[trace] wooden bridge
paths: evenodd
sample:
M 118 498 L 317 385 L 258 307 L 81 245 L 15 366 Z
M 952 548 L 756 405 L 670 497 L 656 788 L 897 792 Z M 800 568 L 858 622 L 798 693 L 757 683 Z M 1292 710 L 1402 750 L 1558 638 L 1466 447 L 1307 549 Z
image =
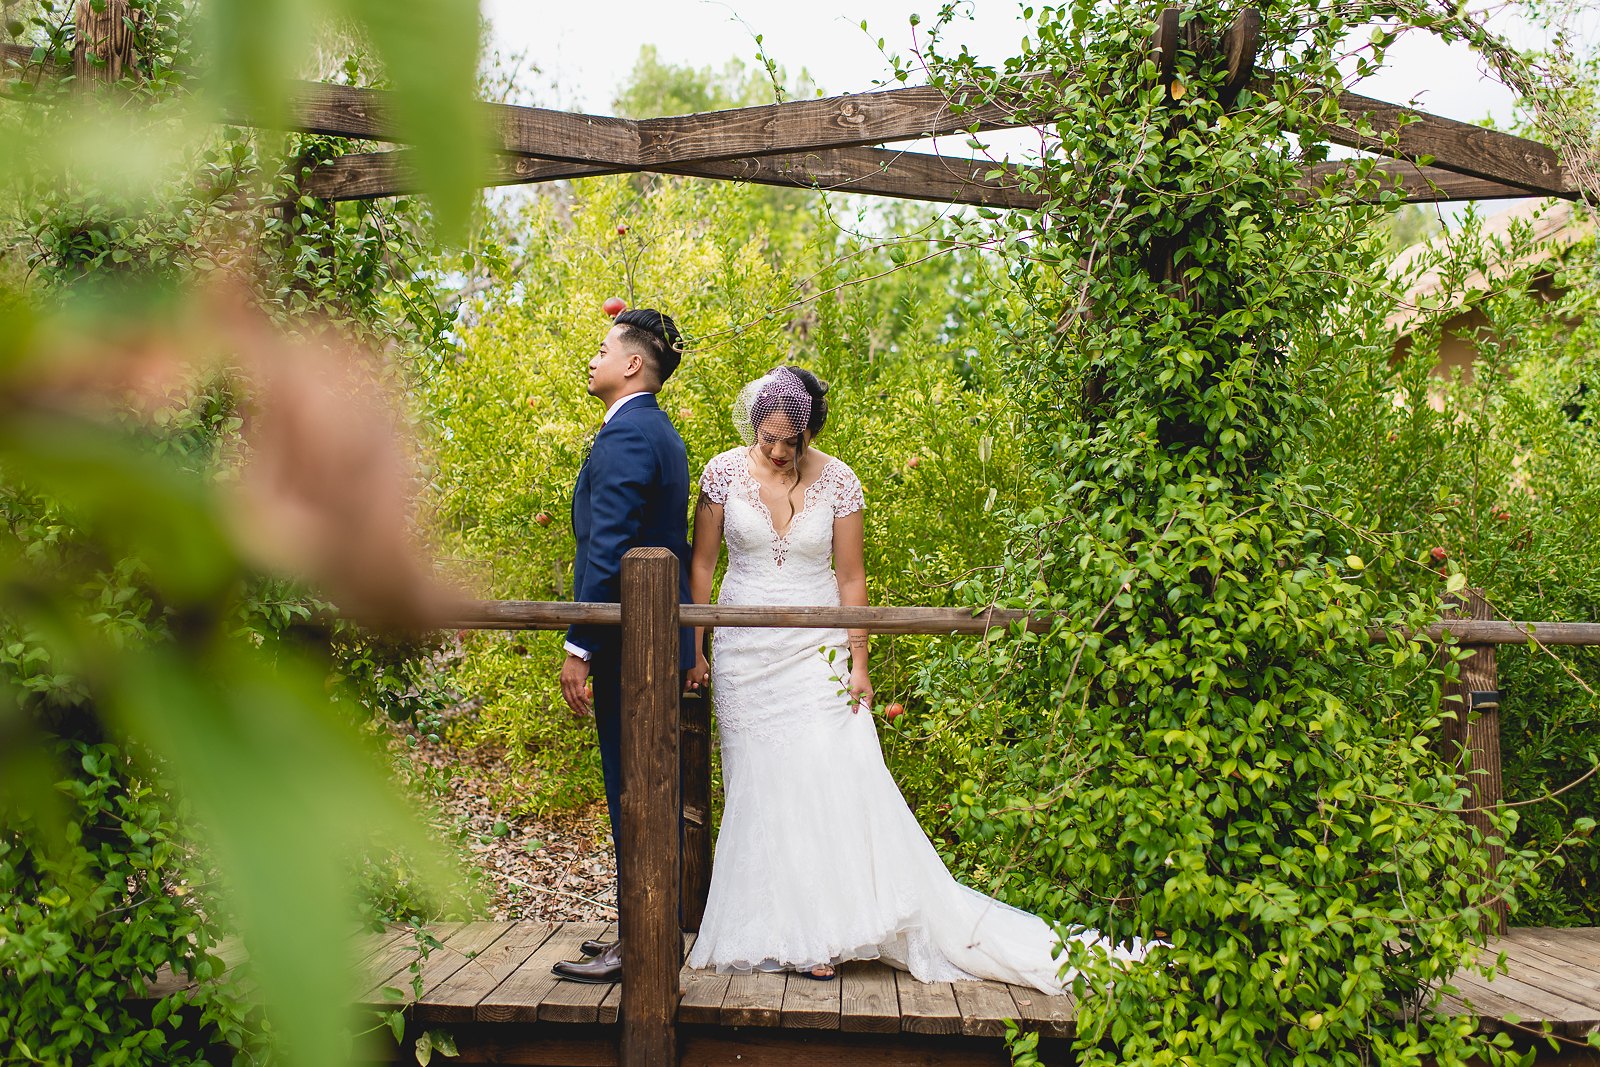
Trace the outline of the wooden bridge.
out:
M 879 962 L 846 964 L 832 983 L 770 972 L 731 977 L 681 969 L 677 1013 L 681 1065 L 737 1064 L 743 1067 L 798 1063 L 867 1062 L 884 1067 L 916 1064 L 1009 1065 L 1002 1039 L 1008 1020 L 1040 1033 L 1045 1062 L 1066 1063 L 1075 1013 L 1075 999 L 992 982 L 921 983 Z M 576 958 L 583 939 L 615 934 L 614 924 L 458 923 L 429 928 L 442 944 L 421 964 L 422 996 L 409 996 L 416 936 L 406 928 L 375 936 L 367 943 L 368 1003 L 383 1005 L 383 987 L 405 989 L 413 1031 L 445 1025 L 455 1036 L 464 1059 L 523 1064 L 618 1064 L 621 986 L 572 984 L 552 977 L 550 967 L 557 959 Z M 1537 1032 L 1547 1024 L 1558 1038 L 1579 1039 L 1600 1028 L 1600 929 L 1516 929 L 1489 942 L 1488 959 L 1505 952 L 1507 971 L 1491 980 L 1464 973 L 1454 981 L 1462 995 L 1445 999 L 1449 1011 L 1474 1011 L 1490 1026 Z
M 417 930 L 399 927 L 369 937 L 359 947 L 368 986 L 360 1000 L 375 1008 L 405 1010 L 409 1035 L 395 1055 L 409 1063 L 411 1040 L 430 1029 L 448 1029 L 464 1062 L 546 1065 L 739 1065 L 874 1063 L 882 1066 L 1007 1064 L 1006 1021 L 1038 1033 L 1045 1063 L 1067 1063 L 1076 1013 L 1074 999 L 993 982 L 921 983 L 878 962 L 849 962 L 832 983 L 776 973 L 729 976 L 686 970 L 682 963 L 704 910 L 711 868 L 709 700 L 680 693 L 678 625 L 862 627 L 882 632 L 983 633 L 997 626 L 1048 627 L 1052 619 L 1020 612 L 924 608 L 726 608 L 677 604 L 677 558 L 664 549 L 640 549 L 623 560 L 621 605 L 498 602 L 475 604 L 452 625 L 504 629 L 559 628 L 576 621 L 622 626 L 624 787 L 620 824 L 619 914 L 627 932 L 627 982 L 592 986 L 558 980 L 550 972 L 555 961 L 578 958 L 582 940 L 613 935 L 616 927 L 598 923 L 445 923 L 426 928 L 440 946 L 423 955 Z M 1440 1010 L 1478 1016 L 1482 1025 L 1529 1039 L 1547 1032 L 1574 1049 L 1600 1027 L 1600 929 L 1504 929 L 1487 943 L 1485 963 L 1505 953 L 1505 971 L 1486 981 L 1464 959 Z M 1477 650 L 1464 664 L 1455 699 L 1473 714 L 1448 738 L 1471 761 L 1471 808 L 1489 810 L 1501 800 L 1494 644 L 1526 643 L 1530 624 L 1488 620 L 1483 598 L 1468 594 L 1462 618 L 1440 625 Z M 1538 624 L 1539 639 L 1558 644 L 1600 644 L 1600 624 Z M 183 987 L 170 973 L 144 995 L 157 999 Z M 1600 1065 L 1578 1053 L 1562 1062 Z
M 1075 999 L 992 982 L 921 983 L 878 962 L 847 963 L 832 983 L 773 973 L 728 976 L 681 969 L 675 1023 L 679 1038 L 678 1062 L 686 1067 L 765 1067 L 786 1064 L 871 1063 L 879 1067 L 1008 1065 L 1003 1039 L 1008 1021 L 1040 1034 L 1040 1057 L 1047 1063 L 1067 1063 L 1075 1015 Z M 368 937 L 360 950 L 370 985 L 361 1000 L 374 1009 L 406 1011 L 409 1029 L 394 1062 L 411 1062 L 413 1039 L 429 1029 L 446 1028 L 457 1043 L 461 1062 L 607 1067 L 620 1064 L 622 986 L 564 983 L 549 973 L 553 962 L 577 957 L 582 940 L 615 935 L 615 923 L 466 922 L 436 924 L 426 929 L 443 946 L 421 956 L 416 931 L 402 926 Z M 1506 970 L 1490 980 L 1465 972 L 1453 980 L 1461 995 L 1443 999 L 1446 1011 L 1478 1014 L 1484 1026 L 1528 1038 L 1545 1030 L 1572 1047 L 1600 1028 L 1600 929 L 1512 929 L 1488 942 L 1486 959 L 1505 953 Z M 170 977 L 146 995 L 156 1000 L 183 986 Z M 1556 1060 L 1571 1065 L 1600 1061 L 1577 1052 Z

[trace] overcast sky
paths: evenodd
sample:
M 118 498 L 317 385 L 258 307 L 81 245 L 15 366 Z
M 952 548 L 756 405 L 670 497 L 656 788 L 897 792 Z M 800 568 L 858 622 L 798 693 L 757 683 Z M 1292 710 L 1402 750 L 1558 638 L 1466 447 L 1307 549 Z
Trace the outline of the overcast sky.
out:
M 521 53 L 540 73 L 523 79 L 536 104 L 607 113 L 619 86 L 630 73 L 642 44 L 654 44 L 665 63 L 718 68 L 735 56 L 755 66 L 758 33 L 767 54 L 794 76 L 804 68 L 828 94 L 863 91 L 891 78 L 892 68 L 876 44 L 881 37 L 888 53 L 909 57 L 918 44 L 908 20 L 913 13 L 923 16 L 923 33 L 939 7 L 938 0 L 646 0 L 551 3 L 547 0 L 482 0 L 492 31 L 491 46 L 506 55 Z M 1413 103 L 1427 111 L 1467 122 L 1490 116 L 1504 124 L 1512 115 L 1512 94 L 1484 75 L 1475 56 L 1463 46 L 1446 46 L 1430 35 L 1413 31 L 1391 50 L 1386 71 L 1350 88 L 1390 102 Z M 1020 17 L 1021 5 L 1010 0 L 968 0 L 972 18 L 957 23 L 945 40 L 946 51 L 963 42 L 981 59 L 997 63 L 1016 53 L 1028 27 Z M 995 153 L 1026 146 L 1025 135 L 990 134 Z M 1532 33 L 1502 18 L 1502 30 L 1526 42 Z M 940 147 L 949 153 L 968 151 L 954 140 Z
M 506 53 L 522 51 L 543 71 L 543 84 L 555 84 L 562 106 L 605 112 L 621 81 L 627 77 L 642 44 L 655 44 L 665 62 L 719 67 L 732 56 L 754 63 L 758 33 L 768 54 L 794 74 L 804 67 L 829 94 L 867 90 L 891 73 L 876 44 L 881 36 L 889 52 L 908 56 L 916 46 L 908 17 L 918 12 L 927 26 L 939 6 L 936 0 L 679 0 L 606 0 L 605 4 L 539 0 L 484 0 L 484 10 L 491 23 L 494 46 Z M 1510 94 L 1481 75 L 1475 58 L 1463 47 L 1445 47 L 1430 35 L 1410 34 L 1391 54 L 1389 70 L 1365 83 L 1360 92 L 1398 102 L 1415 100 L 1435 113 L 1470 121 L 1492 114 L 1501 119 L 1509 117 Z M 1020 5 L 1009 0 L 972 0 L 973 19 L 955 24 L 955 42 L 966 43 L 980 58 L 997 62 L 1016 52 L 1027 27 L 1020 17 Z

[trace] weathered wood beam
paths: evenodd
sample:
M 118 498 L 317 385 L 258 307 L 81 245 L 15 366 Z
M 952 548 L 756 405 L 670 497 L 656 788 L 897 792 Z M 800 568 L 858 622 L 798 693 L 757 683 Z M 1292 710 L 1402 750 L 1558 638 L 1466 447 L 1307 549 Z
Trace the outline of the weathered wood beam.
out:
M 684 165 L 655 165 L 644 170 L 789 188 L 847 192 L 998 208 L 1038 208 L 1046 197 L 1023 190 L 1017 177 L 988 178 L 997 165 L 989 161 L 871 148 L 855 148 Z M 345 155 L 313 168 L 300 188 L 305 195 L 335 199 L 367 199 L 415 191 L 419 185 L 405 151 Z M 563 163 L 527 158 L 501 157 L 484 180 L 489 185 L 526 184 L 623 172 L 624 168 Z
M 1166 7 L 1158 13 L 1149 46 L 1150 57 L 1156 63 L 1158 83 L 1168 84 L 1173 80 L 1179 48 L 1181 9 L 1177 7 Z
M 1259 53 L 1262 35 L 1262 18 L 1260 12 L 1251 6 L 1240 11 L 1222 38 L 1222 49 L 1226 62 L 1227 76 L 1219 91 L 1219 99 L 1224 107 L 1230 107 L 1240 93 L 1253 77 L 1255 63 Z
M 1018 106 L 984 99 L 978 88 L 948 92 L 932 87 L 909 87 L 811 100 L 802 100 L 699 114 L 638 120 L 641 166 L 710 161 L 845 148 L 977 130 L 999 130 L 1033 124 L 1019 117 Z
M 648 169 L 658 172 L 792 188 L 859 193 L 943 203 L 1029 210 L 1040 208 L 1047 198 L 1024 187 L 1029 167 L 1013 166 L 998 180 L 987 177 L 996 167 L 987 161 L 869 148 L 852 149 Z M 404 150 L 342 156 L 313 168 L 301 188 L 305 195 L 336 200 L 377 198 L 414 192 L 420 187 Z M 1375 168 L 1385 182 L 1408 201 L 1422 203 L 1540 196 L 1545 194 L 1408 162 L 1384 161 Z M 524 157 L 502 157 L 483 181 L 490 186 L 518 185 L 619 173 L 624 169 L 555 162 Z M 1309 166 L 1301 185 L 1318 188 L 1330 177 L 1348 172 L 1351 161 L 1335 161 Z
M 703 113 L 637 120 L 512 105 L 489 104 L 504 152 L 567 162 L 617 165 L 630 170 L 672 163 L 688 163 L 807 151 L 1028 125 L 1013 105 L 986 99 L 979 88 L 945 91 L 931 86 L 915 86 Z M 402 135 L 393 122 L 390 94 L 383 90 L 304 82 L 295 89 L 289 110 L 289 127 L 304 132 L 401 143 Z M 33 53 L 24 46 L 6 45 L 5 59 L 25 64 Z M 225 120 L 238 125 L 254 124 L 247 111 L 225 110 Z
M 502 151 L 556 161 L 614 166 L 629 170 L 846 147 L 980 130 L 1011 128 L 1027 124 L 1005 105 L 988 101 L 960 111 L 954 98 L 933 87 L 912 87 L 698 114 L 636 120 L 511 105 L 490 105 Z M 297 89 L 290 110 L 290 127 L 307 132 L 382 141 L 401 141 L 401 134 L 390 117 L 389 95 L 381 90 L 308 83 Z M 249 114 L 234 111 L 227 121 L 249 125 Z
M 1386 160 L 1375 165 L 1373 175 L 1409 202 L 1444 202 L 1541 197 L 1548 194 L 1458 173 L 1435 166 L 1422 166 L 1411 162 Z M 1343 160 L 1315 164 L 1308 168 L 1301 184 L 1307 188 L 1320 188 L 1329 178 L 1352 174 L 1353 161 Z M 1573 188 L 1553 195 L 1576 197 L 1580 192 Z
M 698 165 L 769 155 L 807 154 L 970 129 L 998 129 L 1022 125 L 1014 110 L 990 102 L 958 114 L 949 96 L 931 87 L 913 87 L 701 114 L 637 121 L 536 108 L 492 105 L 504 150 L 513 154 L 603 168 L 573 173 L 524 163 L 506 164 L 492 185 L 644 169 L 696 174 Z M 1338 100 L 1349 121 L 1330 125 L 1323 131 L 1333 142 L 1407 160 L 1430 156 L 1436 168 L 1489 182 L 1495 189 L 1515 187 L 1536 195 L 1575 198 L 1576 186 L 1552 149 L 1533 141 L 1346 92 Z M 399 136 L 388 116 L 387 94 L 379 90 L 327 85 L 303 86 L 292 109 L 292 126 L 305 131 L 375 140 L 393 140 Z M 905 182 L 886 180 L 887 190 L 873 189 L 871 156 L 842 154 L 817 160 L 818 181 L 805 181 L 806 165 L 789 160 L 769 168 L 740 164 L 741 174 L 709 173 L 702 175 L 797 186 L 827 185 L 829 181 L 850 181 L 855 191 L 923 199 Z M 364 170 L 357 164 L 344 165 L 358 173 L 328 175 L 325 180 L 355 196 L 392 195 L 402 187 L 383 185 L 382 169 L 399 161 L 386 161 Z M 1251 28 L 1237 21 L 1224 38 L 1230 70 L 1248 71 Z M 931 199 L 1006 207 L 1033 206 L 1024 199 L 1012 202 L 987 191 L 958 198 L 942 182 Z M 1419 188 L 1417 200 L 1461 199 L 1468 186 L 1434 183 L 1435 188 Z M 1157 25 L 1155 47 L 1161 62 L 1174 52 L 1162 38 L 1177 32 L 1174 20 L 1164 11 Z M 0 58 L 15 65 L 31 63 L 31 48 L 0 44 Z M 1399 130 L 1395 145 L 1384 144 L 1384 133 Z M 233 114 L 228 119 L 247 125 L 249 115 Z M 1368 134 L 1358 128 L 1363 119 L 1371 126 Z M 1270 83 L 1257 79 L 1257 86 L 1267 92 Z M 1456 190 L 1442 198 L 1439 189 Z
M 410 148 L 375 152 L 346 154 L 317 165 L 308 172 L 299 187 L 302 195 L 333 200 L 357 200 L 409 194 L 420 190 L 420 182 L 411 163 Z M 628 168 L 556 161 L 523 156 L 499 156 L 492 162 L 490 170 L 479 181 L 484 187 L 539 183 L 570 178 L 589 177 L 628 172 Z
M 24 69 L 33 65 L 33 47 L 9 43 L 0 43 L 0 72 Z M 71 71 L 70 65 L 62 65 L 58 71 L 53 63 L 50 69 L 52 76 Z
M 685 167 L 664 167 L 662 172 L 702 176 L 774 186 L 860 193 L 908 199 L 1009 209 L 1038 209 L 1048 197 L 1023 189 L 1019 176 L 1035 168 L 1005 167 L 990 161 L 876 148 L 862 147 L 821 151 L 789 156 L 763 156 Z M 1000 178 L 988 177 L 996 169 L 1005 172 Z
M 603 162 L 632 166 L 639 160 L 638 130 L 630 120 L 540 108 L 488 104 L 502 148 L 509 152 L 571 162 Z M 287 125 L 296 131 L 360 139 L 403 143 L 403 135 L 392 120 L 391 94 L 383 90 L 304 82 L 294 89 L 288 111 Z M 248 111 L 229 109 L 224 110 L 224 120 L 237 125 L 255 125 Z
M 1431 166 L 1506 186 L 1518 186 L 1536 194 L 1573 198 L 1575 186 L 1555 150 L 1529 139 L 1430 114 L 1345 91 L 1339 95 L 1339 104 L 1349 121 L 1325 126 L 1322 132 L 1334 143 L 1405 161 L 1431 157 Z M 1371 132 L 1359 129 L 1364 120 Z
M 621 767 L 623 783 L 617 846 L 619 924 L 626 941 L 627 980 L 621 987 L 619 1053 L 620 1067 L 646 1067 L 678 1063 L 676 1016 L 683 945 L 679 922 L 680 834 L 680 747 L 679 560 L 669 549 L 635 547 L 622 558 L 620 578 L 621 622 Z
M 679 625 L 701 627 L 863 628 L 876 633 L 979 634 L 1020 623 L 1037 632 L 1050 629 L 1058 617 L 1054 612 L 998 608 L 973 608 L 860 606 L 840 607 L 682 604 Z M 618 604 L 495 600 L 465 601 L 456 607 L 441 628 L 504 630 L 566 629 L 571 624 L 618 625 L 622 610 Z M 1440 639 L 1448 632 L 1462 645 L 1525 645 L 1531 636 L 1549 646 L 1600 646 L 1600 622 L 1551 622 L 1455 620 L 1436 623 L 1415 633 L 1418 638 Z M 1374 626 L 1367 633 L 1374 640 L 1384 639 L 1385 630 Z

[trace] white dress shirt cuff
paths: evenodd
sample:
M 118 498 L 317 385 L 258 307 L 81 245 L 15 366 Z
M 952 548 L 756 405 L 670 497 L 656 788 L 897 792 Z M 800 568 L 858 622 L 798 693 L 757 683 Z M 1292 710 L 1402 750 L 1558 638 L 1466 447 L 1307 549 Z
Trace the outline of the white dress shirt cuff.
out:
M 590 660 L 591 655 L 590 651 L 580 647 L 567 640 L 563 645 L 568 653 L 581 659 L 586 662 Z

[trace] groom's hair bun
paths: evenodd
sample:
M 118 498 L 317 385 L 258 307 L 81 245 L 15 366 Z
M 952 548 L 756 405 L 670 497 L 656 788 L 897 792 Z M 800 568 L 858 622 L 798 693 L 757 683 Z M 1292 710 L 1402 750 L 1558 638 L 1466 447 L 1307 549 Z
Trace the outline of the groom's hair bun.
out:
M 615 325 L 625 328 L 622 337 L 623 342 L 637 347 L 654 367 L 658 380 L 664 384 L 681 363 L 683 344 L 682 335 L 672 318 L 654 309 L 642 308 L 624 311 L 615 318 Z

